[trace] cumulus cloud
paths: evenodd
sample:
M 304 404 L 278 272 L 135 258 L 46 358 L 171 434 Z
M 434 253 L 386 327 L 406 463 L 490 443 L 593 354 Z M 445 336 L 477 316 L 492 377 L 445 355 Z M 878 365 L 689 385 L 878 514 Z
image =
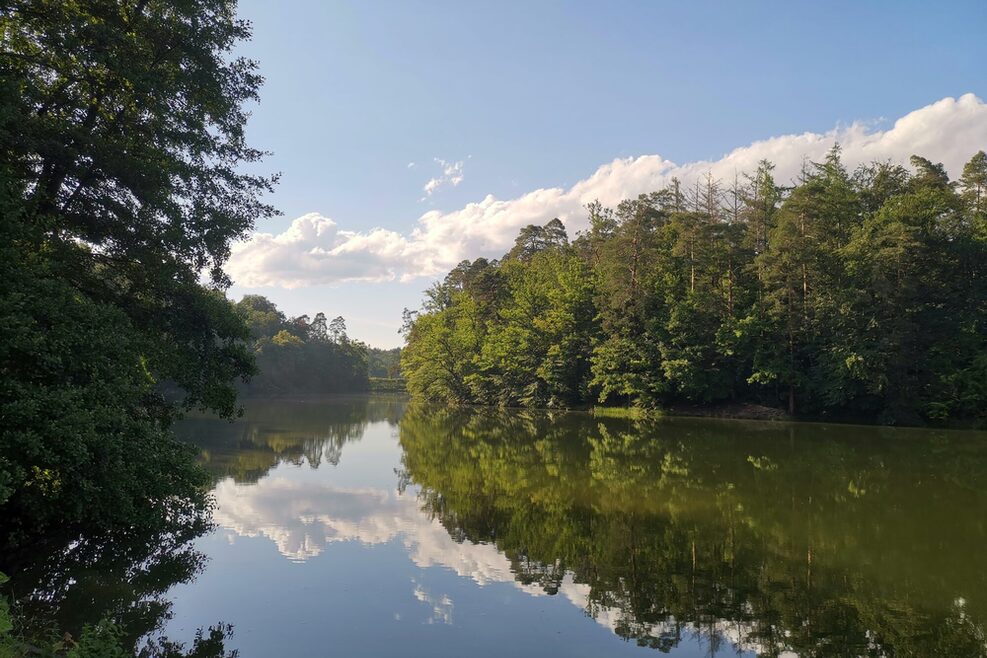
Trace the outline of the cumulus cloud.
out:
M 235 245 L 227 268 L 238 284 L 253 287 L 267 286 L 293 288 L 308 285 L 353 281 L 382 281 L 391 280 L 407 271 L 409 245 L 406 237 L 392 231 L 377 229 L 367 232 L 342 231 L 334 221 L 317 213 L 309 213 L 294 220 L 286 231 L 280 234 L 255 233 L 248 241 Z
M 958 98 L 945 98 L 901 117 L 887 130 L 875 130 L 860 122 L 821 133 L 810 132 L 769 138 L 734 150 L 718 159 L 678 165 L 656 154 L 613 160 L 569 188 L 537 189 L 512 199 L 486 198 L 449 212 L 434 210 L 423 214 L 412 229 L 405 234 L 379 229 L 363 232 L 341 230 L 333 220 L 314 213 L 300 217 L 282 234 L 257 233 L 235 246 L 227 269 L 238 285 L 294 287 L 341 282 L 406 280 L 442 274 L 464 258 L 499 257 L 510 247 L 519 229 L 528 224 L 542 224 L 558 216 L 572 234 L 586 227 L 585 205 L 597 199 L 606 206 L 664 187 L 675 176 L 686 184 L 709 172 L 716 177 L 731 181 L 735 174 L 754 170 L 759 159 L 775 162 L 778 182 L 788 182 L 798 174 L 804 159 L 819 161 L 836 141 L 842 145 L 844 162 L 850 167 L 873 161 L 907 162 L 909 155 L 918 154 L 943 164 L 953 177 L 959 175 L 963 165 L 977 150 L 987 148 L 987 104 L 971 93 Z M 444 173 L 424 186 L 427 195 L 444 184 L 457 185 L 462 179 L 462 163 L 439 161 Z
M 427 198 L 441 187 L 446 185 L 457 186 L 462 182 L 464 161 L 450 162 L 437 158 L 434 160 L 441 168 L 441 175 L 430 179 L 425 185 L 423 189 Z

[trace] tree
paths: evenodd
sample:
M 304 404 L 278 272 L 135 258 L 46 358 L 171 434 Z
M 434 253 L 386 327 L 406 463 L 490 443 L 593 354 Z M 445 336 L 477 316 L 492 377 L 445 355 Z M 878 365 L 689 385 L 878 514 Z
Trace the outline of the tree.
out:
M 652 406 L 666 386 L 655 357 L 658 339 L 652 334 L 656 324 L 650 321 L 655 314 L 659 296 L 656 267 L 662 250 L 660 229 L 668 220 L 669 194 L 655 193 L 620 203 L 614 215 L 615 221 L 609 229 L 610 235 L 589 236 L 603 240 L 594 266 L 595 298 L 603 335 L 594 341 L 594 353 L 592 359 L 593 385 L 600 401 L 639 401 Z
M 251 340 L 247 343 L 257 362 L 258 374 L 249 381 L 241 384 L 239 389 L 252 394 L 317 393 L 368 391 L 368 351 L 365 345 L 346 336 L 345 320 L 338 316 L 328 323 L 326 313 L 318 312 L 311 320 L 307 314 L 287 320 L 272 302 L 263 297 L 249 294 L 234 306 L 251 327 Z
M 329 326 L 324 312 L 318 312 L 309 326 L 309 339 L 318 342 L 324 342 L 330 340 Z
M 981 150 L 973 156 L 969 162 L 965 164 L 960 181 L 962 192 L 962 197 L 967 206 L 968 210 L 976 216 L 981 216 L 987 212 L 987 153 Z
M 823 163 L 814 163 L 803 175 L 803 179 L 782 203 L 769 236 L 767 250 L 755 260 L 763 285 L 762 299 L 749 323 L 765 334 L 755 356 L 755 368 L 749 379 L 752 383 L 780 386 L 786 393 L 788 413 L 795 414 L 798 397 L 804 397 L 801 403 L 811 409 L 815 402 L 813 398 L 820 380 L 818 366 L 819 343 L 835 331 L 832 326 L 841 305 L 839 294 L 843 289 L 843 265 L 840 252 L 859 223 L 860 214 L 858 196 L 848 173 L 841 163 L 839 145 L 834 145 Z
M 368 348 L 368 368 L 370 377 L 387 378 L 400 378 L 400 348 L 386 349 Z
M 232 49 L 251 33 L 228 0 L 49 3 L 41 0 L 13 0 L 0 7 L 0 204 L 3 208 L 0 241 L 6 251 L 0 301 L 4 340 L 0 342 L 0 414 L 4 419 L 0 442 L 0 535 L 9 541 L 23 539 L 22 533 L 136 525 L 205 504 L 190 450 L 170 439 L 166 428 L 175 411 L 174 392 L 186 409 L 200 405 L 230 416 L 237 411 L 234 381 L 253 373 L 247 325 L 221 293 L 229 282 L 222 269 L 233 241 L 246 236 L 256 220 L 274 213 L 261 199 L 274 178 L 241 173 L 243 165 L 255 163 L 263 156 L 244 141 L 245 103 L 255 100 L 261 80 L 252 62 L 232 55 Z M 198 284 L 202 272 L 209 276 L 209 286 Z
M 337 344 L 343 344 L 348 341 L 344 317 L 338 316 L 332 320 L 328 326 L 328 336 L 331 341 Z
M 772 173 L 775 164 L 761 159 L 754 174 L 747 174 L 748 191 L 744 199 L 743 217 L 747 227 L 747 244 L 757 254 L 761 254 L 766 250 L 769 233 L 774 224 L 774 215 L 782 198 L 781 191 L 775 183 Z
M 532 255 L 527 263 L 506 259 L 501 271 L 506 283 L 506 300 L 495 319 L 488 323 L 478 364 L 480 370 L 471 380 L 480 400 L 502 404 L 555 407 L 576 405 L 585 395 L 595 312 L 592 303 L 592 288 L 587 269 L 568 247 L 567 240 Z
M 258 295 L 246 295 L 235 305 L 237 310 L 244 318 L 250 330 L 251 337 L 255 340 L 273 337 L 279 330 L 285 326 L 286 320 L 285 315 L 277 309 L 276 305 L 265 297 Z
M 536 253 L 549 249 L 558 248 L 568 245 L 568 237 L 563 224 L 559 219 L 555 218 L 543 226 L 529 225 L 521 229 L 514 246 L 504 258 L 525 261 L 530 260 Z
M 12 110 L 0 113 L 4 161 L 24 192 L 21 219 L 61 262 L 71 262 L 71 282 L 79 289 L 124 311 L 149 342 L 145 357 L 153 372 L 182 386 L 188 404 L 207 404 L 230 414 L 236 409 L 230 378 L 250 372 L 249 362 L 234 347 L 242 337 L 239 322 L 212 316 L 218 309 L 197 283 L 200 271 L 207 270 L 216 288 L 229 284 L 222 268 L 231 242 L 247 235 L 255 220 L 274 212 L 259 200 L 274 179 L 239 173 L 241 164 L 257 162 L 263 155 L 244 140 L 245 103 L 256 99 L 261 80 L 252 61 L 229 56 L 232 48 L 250 35 L 248 24 L 236 18 L 229 0 L 204 0 L 180 5 L 146 0 L 118 3 L 82 3 L 52 6 L 40 0 L 17 0 L 6 3 L 0 18 L 3 22 L 4 87 L 17 91 L 7 98 Z
M 401 367 L 410 393 L 425 399 L 449 402 L 467 403 L 473 400 L 467 381 L 476 371 L 476 357 L 481 349 L 484 329 L 475 301 L 465 293 L 454 297 L 448 308 L 417 316 L 406 335 L 406 345 L 401 354 Z
M 858 329 L 847 337 L 854 347 L 845 349 L 860 363 L 860 377 L 866 381 L 867 392 L 882 397 L 882 415 L 888 420 L 914 422 L 920 415 L 946 417 L 956 413 L 960 404 L 975 415 L 980 414 L 965 405 L 981 396 L 976 387 L 961 385 L 966 392 L 960 393 L 951 386 L 974 372 L 982 372 L 979 360 L 984 353 L 983 305 L 969 301 L 982 299 L 983 291 L 972 269 L 987 253 L 975 239 L 970 223 L 964 215 L 962 202 L 941 167 L 921 158 L 911 159 L 918 172 L 909 182 L 906 191 L 885 203 L 879 211 L 867 219 L 847 249 L 849 270 L 856 290 L 855 312 L 861 317 L 852 325 Z

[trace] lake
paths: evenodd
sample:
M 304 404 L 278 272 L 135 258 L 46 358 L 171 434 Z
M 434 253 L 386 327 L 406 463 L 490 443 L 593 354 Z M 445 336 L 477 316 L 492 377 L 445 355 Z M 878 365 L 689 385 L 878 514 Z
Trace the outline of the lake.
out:
M 201 448 L 203 463 L 215 477 L 215 528 L 190 544 L 197 564 L 165 587 L 133 590 L 157 606 L 166 636 L 188 642 L 197 628 L 222 620 L 234 628 L 226 648 L 239 648 L 241 658 L 332 656 L 649 656 L 663 651 L 675 656 L 984 656 L 987 604 L 987 434 L 970 432 L 675 418 L 642 421 L 569 413 L 433 408 L 409 404 L 402 397 L 342 397 L 318 400 L 252 401 L 237 422 L 203 419 L 183 420 L 178 433 Z

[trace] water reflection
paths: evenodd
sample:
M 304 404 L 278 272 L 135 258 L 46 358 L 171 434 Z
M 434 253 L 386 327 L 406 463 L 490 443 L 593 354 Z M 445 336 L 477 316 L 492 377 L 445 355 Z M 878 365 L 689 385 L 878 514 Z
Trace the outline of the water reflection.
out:
M 422 486 L 423 508 L 440 521 L 453 538 L 494 544 L 510 561 L 518 581 L 578 600 L 571 592 L 578 587 L 588 613 L 624 637 L 665 651 L 677 645 L 684 634 L 699 631 L 764 655 L 985 655 L 983 624 L 987 589 L 984 513 L 987 509 L 987 453 L 982 435 L 811 425 L 762 425 L 681 419 L 639 424 L 574 415 L 514 414 L 417 408 L 408 411 L 400 425 L 406 477 Z
M 14 576 L 2 594 L 11 600 L 16 615 L 19 634 L 30 643 L 23 655 L 48 654 L 34 646 L 49 648 L 53 641 L 68 646 L 80 638 L 84 627 L 110 621 L 122 632 L 121 647 L 141 648 L 141 656 L 179 658 L 186 655 L 181 646 L 156 633 L 169 619 L 173 603 L 166 594 L 178 584 L 191 582 L 203 569 L 207 558 L 192 543 L 212 527 L 203 514 L 191 514 L 180 518 L 162 521 L 159 526 L 136 528 L 128 532 L 78 537 L 70 542 L 35 547 L 28 553 L 5 557 L 1 568 Z M 232 632 L 232 626 L 219 624 L 204 631 L 202 643 L 193 641 L 192 654 L 201 658 L 225 656 L 224 641 Z
M 345 443 L 360 440 L 368 424 L 384 422 L 396 427 L 405 405 L 405 399 L 399 396 L 339 396 L 334 398 L 268 399 L 247 400 L 243 417 L 232 423 L 210 418 L 189 418 L 176 427 L 177 436 L 201 446 L 203 463 L 218 479 L 228 476 L 236 483 L 255 483 L 278 464 L 308 465 L 315 469 L 324 463 L 334 466 L 339 463 Z
M 313 468 L 339 464 L 345 443 L 359 441 L 367 424 L 384 421 L 396 427 L 404 408 L 404 398 L 371 398 L 266 402 L 250 407 L 243 421 L 226 425 L 220 433 L 216 421 L 187 424 L 182 433 L 204 447 L 204 459 L 220 478 L 213 492 L 216 502 L 214 522 L 242 537 L 264 537 L 276 544 L 279 554 L 297 563 L 318 556 L 333 542 L 355 541 L 368 546 L 400 541 L 412 563 L 421 568 L 442 566 L 480 585 L 515 581 L 515 570 L 507 557 L 489 543 L 472 542 L 450 534 L 435 515 L 423 512 L 418 492 L 391 469 L 387 481 L 373 486 L 341 487 L 329 478 L 300 479 L 296 470 L 269 472 L 280 464 Z M 330 452 L 335 459 L 323 459 Z
M 987 612 L 987 526 L 987 445 L 984 434 L 672 419 L 643 423 L 575 415 L 408 407 L 398 397 L 259 403 L 234 425 L 205 421 L 187 423 L 186 434 L 204 448 L 204 461 L 217 477 L 215 522 L 224 530 L 200 546 L 214 561 L 195 585 L 172 592 L 184 617 L 201 619 L 202 608 L 227 610 L 230 621 L 253 632 L 241 655 L 318 655 L 327 633 L 342 655 L 372 655 L 414 645 L 413 655 L 543 655 L 547 651 L 576 655 L 614 654 L 652 649 L 684 655 L 847 656 L 984 656 Z

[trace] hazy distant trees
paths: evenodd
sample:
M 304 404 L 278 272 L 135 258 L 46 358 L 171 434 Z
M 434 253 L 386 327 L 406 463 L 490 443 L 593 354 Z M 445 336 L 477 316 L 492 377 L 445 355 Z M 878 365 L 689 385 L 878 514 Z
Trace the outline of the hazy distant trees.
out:
M 371 377 L 382 378 L 396 379 L 401 377 L 400 364 L 400 348 L 385 349 L 377 348 L 368 348 L 367 352 L 368 360 L 368 372 Z
M 250 329 L 250 345 L 256 359 L 258 374 L 243 386 L 248 393 L 324 393 L 366 391 L 368 387 L 368 364 L 367 347 L 361 342 L 348 338 L 344 319 L 340 316 L 328 321 L 324 313 L 318 312 L 312 320 L 306 315 L 288 318 L 268 299 L 259 295 L 246 295 L 234 306 Z

